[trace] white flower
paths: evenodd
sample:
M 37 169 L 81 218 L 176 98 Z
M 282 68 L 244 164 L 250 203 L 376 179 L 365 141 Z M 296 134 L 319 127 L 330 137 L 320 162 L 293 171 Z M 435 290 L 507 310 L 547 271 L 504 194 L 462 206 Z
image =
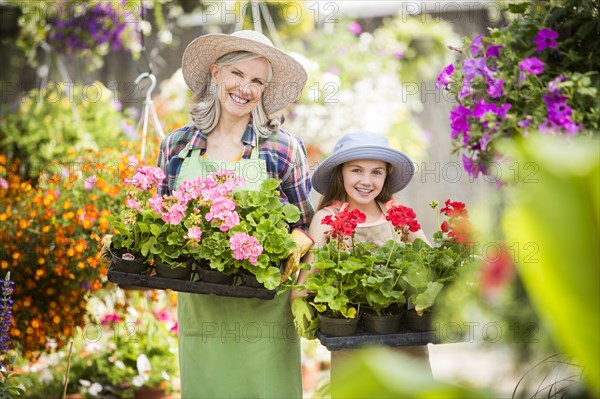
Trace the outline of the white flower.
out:
M 84 387 L 89 387 L 91 386 L 91 382 L 87 380 L 80 379 L 78 383 Z
M 132 384 L 137 387 L 141 387 L 145 382 L 145 379 L 140 375 L 136 375 L 132 380 Z
M 143 354 L 138 356 L 137 361 L 137 368 L 139 375 L 143 377 L 146 381 L 149 377 L 149 375 L 152 369 L 151 364 L 149 360 L 145 354 Z
M 115 363 L 115 366 L 120 369 L 125 369 L 126 366 L 125 365 L 121 360 L 117 360 Z
M 88 391 L 91 395 L 96 396 L 100 393 L 102 392 L 103 388 L 101 384 L 97 383 L 93 383 L 90 387 Z

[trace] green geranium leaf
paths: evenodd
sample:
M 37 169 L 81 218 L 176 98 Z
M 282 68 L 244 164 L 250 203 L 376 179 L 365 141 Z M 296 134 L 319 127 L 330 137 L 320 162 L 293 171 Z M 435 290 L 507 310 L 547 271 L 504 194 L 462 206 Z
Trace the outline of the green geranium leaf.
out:
M 439 293 L 443 289 L 443 284 L 436 282 L 429 282 L 425 291 L 424 292 L 413 297 L 413 302 L 415 306 L 415 309 L 419 315 L 422 315 L 424 310 L 430 308 L 435 302 L 435 300 Z

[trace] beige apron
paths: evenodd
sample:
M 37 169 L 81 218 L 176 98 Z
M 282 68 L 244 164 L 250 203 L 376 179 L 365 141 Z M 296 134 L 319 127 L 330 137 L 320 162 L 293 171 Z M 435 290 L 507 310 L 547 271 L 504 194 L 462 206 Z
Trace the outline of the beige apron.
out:
M 272 300 L 248 299 L 184 293 L 178 295 L 179 351 L 182 399 L 219 398 L 302 398 L 300 342 L 295 330 L 288 300 L 290 292 L 277 296 Z M 233 171 L 246 180 L 246 189 L 256 190 L 267 177 L 266 162 L 258 157 L 258 145 L 253 148 L 251 159 L 243 159 L 237 162 L 223 162 L 200 157 L 200 150 L 189 150 L 189 145 L 177 155 L 183 160 L 176 182 L 176 188 L 183 181 L 201 176 L 205 177 L 210 173 L 223 168 Z

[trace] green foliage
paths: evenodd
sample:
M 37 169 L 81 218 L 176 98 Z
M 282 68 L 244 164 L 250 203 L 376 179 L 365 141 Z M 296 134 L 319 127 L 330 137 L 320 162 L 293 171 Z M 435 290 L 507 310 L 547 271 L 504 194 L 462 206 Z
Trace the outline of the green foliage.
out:
M 101 83 L 95 82 L 84 87 L 79 84 L 67 85 L 63 83 L 49 86 L 41 90 L 32 90 L 18 105 L 14 112 L 8 112 L 0 116 L 0 143 L 7 162 L 13 163 L 17 160 L 21 161 L 24 174 L 34 179 L 40 178 L 40 172 L 52 162 L 63 161 L 73 153 L 77 154 L 87 150 L 97 151 L 103 148 L 111 148 L 124 137 L 122 133 L 121 123 L 125 117 L 117 111 L 112 92 Z
M 600 344 L 597 338 L 597 332 L 600 327 L 600 256 L 598 252 L 600 203 L 600 160 L 598 156 L 598 140 L 581 139 L 567 142 L 558 138 L 535 136 L 518 143 L 506 144 L 505 150 L 521 164 L 533 161 L 539 168 L 537 184 L 522 184 L 517 187 L 516 198 L 505 215 L 504 230 L 510 242 L 536 242 L 539 249 L 536 255 L 536 262 L 526 262 L 517 258 L 517 266 L 527 292 L 536 311 L 558 345 L 578 363 L 583 366 L 587 384 L 594 397 L 600 395 Z
M 98 293 L 87 306 L 96 310 L 84 329 L 78 328 L 73 343 L 67 390 L 68 394 L 79 393 L 87 397 L 98 397 L 117 396 L 121 398 L 132 398 L 136 389 L 140 387 L 161 388 L 169 392 L 173 387 L 172 381 L 178 372 L 176 349 L 177 345 L 177 338 L 168 325 L 175 322 L 166 309 L 167 296 L 159 297 L 159 302 L 140 292 L 131 292 L 125 297 L 121 291 Z M 45 399 L 62 391 L 67 365 L 68 347 L 44 355 L 35 363 L 23 367 L 29 372 L 28 376 L 34 383 L 34 387 L 27 397 L 33 399 Z
M 336 317 L 352 318 L 356 317 L 358 310 L 358 296 L 363 289 L 361 279 L 370 266 L 365 260 L 364 255 L 374 248 L 374 244 L 364 243 L 355 243 L 351 251 L 340 247 L 338 241 L 331 241 L 322 248 L 312 250 L 315 255 L 315 259 L 312 265 L 319 272 L 310 274 L 302 287 L 314 293 L 311 303 L 319 313 L 329 313 Z M 301 265 L 305 269 L 309 269 L 310 265 L 305 263 Z
M 0 399 L 19 399 L 24 398 L 27 394 L 28 389 L 32 387 L 33 383 L 23 374 L 14 370 L 13 365 L 15 360 L 15 356 L 12 356 L 6 365 L 0 368 Z
M 495 393 L 481 389 L 472 388 L 464 384 L 456 385 L 438 381 L 432 378 L 430 366 L 416 359 L 381 348 L 372 348 L 353 352 L 340 366 L 338 377 L 332 381 L 331 390 L 331 396 L 338 398 L 467 398 L 479 399 L 499 397 Z

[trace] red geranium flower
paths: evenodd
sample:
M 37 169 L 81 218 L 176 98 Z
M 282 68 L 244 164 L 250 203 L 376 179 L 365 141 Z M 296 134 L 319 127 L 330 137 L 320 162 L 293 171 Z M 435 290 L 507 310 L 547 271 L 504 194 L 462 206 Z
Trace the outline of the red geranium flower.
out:
M 353 209 L 352 211 L 348 211 L 349 203 L 344 203 L 336 215 L 327 215 L 322 219 L 321 223 L 332 227 L 329 232 L 332 238 L 350 237 L 353 235 L 357 225 L 366 221 L 366 215 L 358 209 Z
M 464 203 L 457 201 L 452 201 L 448 198 L 445 202 L 445 207 L 440 210 L 440 212 L 445 214 L 450 217 L 468 217 L 468 212 Z
M 486 260 L 481 270 L 481 286 L 483 294 L 486 298 L 494 297 L 504 286 L 512 280 L 515 274 L 515 266 L 513 261 L 509 255 L 509 251 L 503 243 L 499 248 L 495 256 L 491 257 L 489 256 L 489 252 Z
M 385 204 L 387 211 L 386 220 L 390 221 L 394 227 L 402 236 L 402 241 L 406 241 L 408 237 L 408 233 L 418 231 L 421 227 L 416 219 L 416 215 L 413 209 L 399 204 L 393 199 Z

